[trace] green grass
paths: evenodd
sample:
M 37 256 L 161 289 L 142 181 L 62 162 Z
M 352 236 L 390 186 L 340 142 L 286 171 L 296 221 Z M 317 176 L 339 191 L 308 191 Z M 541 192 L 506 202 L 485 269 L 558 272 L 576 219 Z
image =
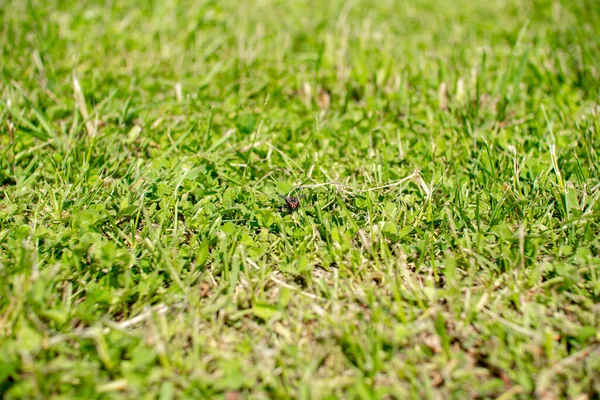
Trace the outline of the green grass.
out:
M 455 398 L 598 398 L 600 390 L 600 159 L 600 10 L 594 0 L 482 1 L 457 0 L 375 1 L 76 1 L 6 0 L 0 4 L 0 392 L 7 398 L 298 398 L 302 399 Z M 286 211 L 278 194 L 304 194 L 297 212 Z

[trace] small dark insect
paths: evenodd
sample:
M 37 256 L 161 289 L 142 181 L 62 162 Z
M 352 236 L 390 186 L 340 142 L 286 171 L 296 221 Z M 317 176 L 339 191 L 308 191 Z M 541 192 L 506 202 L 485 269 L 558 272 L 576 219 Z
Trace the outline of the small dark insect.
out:
M 299 206 L 299 201 L 300 197 L 290 196 L 279 195 L 286 203 L 287 207 L 291 210 L 296 210 Z

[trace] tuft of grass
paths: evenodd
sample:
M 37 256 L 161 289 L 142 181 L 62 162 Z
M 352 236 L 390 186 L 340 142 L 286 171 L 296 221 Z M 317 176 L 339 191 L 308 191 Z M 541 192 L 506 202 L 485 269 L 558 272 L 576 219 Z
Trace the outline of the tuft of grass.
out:
M 599 152 L 600 146 L 600 11 L 593 0 L 454 2 L 440 0 L 390 1 L 223 1 L 133 2 L 6 0 L 0 8 L 0 391 L 4 398 L 345 398 L 596 398 L 600 390 L 600 209 Z M 286 209 L 280 195 L 302 196 L 297 211 Z

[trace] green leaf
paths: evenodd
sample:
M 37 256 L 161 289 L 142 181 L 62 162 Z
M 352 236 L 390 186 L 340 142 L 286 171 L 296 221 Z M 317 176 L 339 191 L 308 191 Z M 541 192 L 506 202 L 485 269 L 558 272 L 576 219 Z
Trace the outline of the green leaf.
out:
M 446 324 L 445 320 L 441 312 L 438 312 L 435 317 L 434 324 L 436 332 L 439 336 L 441 341 L 442 347 L 447 356 L 451 355 L 450 354 L 450 338 L 447 333 Z
M 209 252 L 209 244 L 208 240 L 203 240 L 200 245 L 196 253 L 196 263 L 198 267 L 204 266 L 208 258 Z
M 174 395 L 174 386 L 172 382 L 170 381 L 165 381 L 167 382 L 163 382 L 161 386 L 159 399 L 162 400 L 169 400 L 173 399 Z
M 580 209 L 579 202 L 577 197 L 577 193 L 575 189 L 571 187 L 571 188 L 566 189 L 565 198 L 565 204 L 567 216 L 570 216 L 573 209 Z
M 257 119 L 255 115 L 251 114 L 243 114 L 237 118 L 236 125 L 241 134 L 249 134 L 253 132 L 255 128 L 257 123 Z
M 254 303 L 252 309 L 253 314 L 257 317 L 265 321 L 268 321 L 276 316 L 278 312 L 277 308 L 269 304 L 261 303 Z
M 27 321 L 21 318 L 17 324 L 16 335 L 16 348 L 22 351 L 26 351 L 30 352 L 38 350 L 41 346 L 42 340 L 42 335 L 36 330 L 31 327 Z
M 46 318 L 53 321 L 59 325 L 64 325 L 68 321 L 69 317 L 69 311 L 66 309 L 46 309 L 48 310 L 43 310 L 39 313 Z
M 383 226 L 382 231 L 383 234 L 386 238 L 394 240 L 398 238 L 398 229 L 396 225 L 390 222 L 385 222 Z

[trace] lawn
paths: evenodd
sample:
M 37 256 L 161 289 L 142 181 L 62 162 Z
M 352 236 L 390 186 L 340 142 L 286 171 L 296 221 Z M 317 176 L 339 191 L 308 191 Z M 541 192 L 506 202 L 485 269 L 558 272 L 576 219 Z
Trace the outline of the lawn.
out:
M 415 0 L 89 1 L 3 0 L 0 9 L 0 398 L 172 399 L 189 398 L 256 399 L 468 399 L 599 399 L 600 379 L 600 8 L 595 0 Z M 288 208 L 280 195 L 300 197 L 297 209 Z

